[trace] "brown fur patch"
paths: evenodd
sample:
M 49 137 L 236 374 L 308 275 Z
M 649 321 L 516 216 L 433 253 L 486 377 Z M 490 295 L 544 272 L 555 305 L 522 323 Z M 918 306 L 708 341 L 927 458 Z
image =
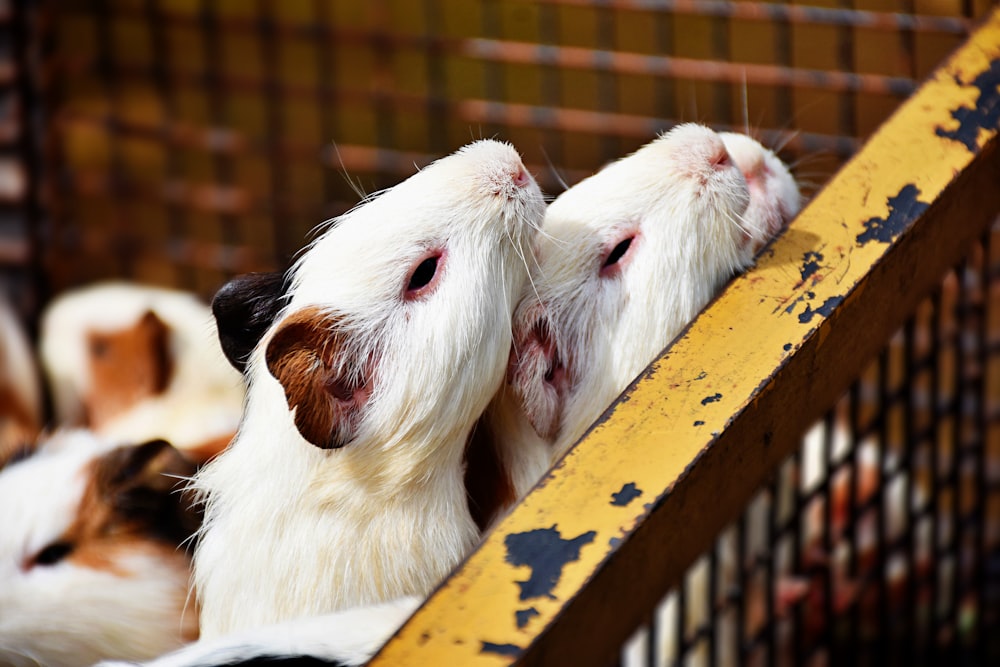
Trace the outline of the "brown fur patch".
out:
M 495 434 L 487 426 L 486 419 L 481 419 L 474 427 L 470 435 L 465 455 L 466 459 L 465 482 L 470 513 L 480 530 L 485 530 L 503 509 L 511 505 L 516 499 L 516 493 L 509 472 L 503 464 Z
M 226 449 L 235 435 L 235 431 L 191 446 L 186 446 L 181 449 L 186 457 L 199 464 L 205 463 L 209 461 Z
M 200 510 L 193 507 L 189 496 L 176 491 L 184 482 L 177 477 L 188 477 L 194 473 L 195 466 L 163 440 L 114 449 L 93 462 L 89 483 L 82 498 L 76 520 L 63 536 L 63 542 L 73 547 L 68 557 L 80 565 L 121 575 L 127 574 L 115 566 L 117 554 L 135 549 L 137 545 L 149 543 L 162 546 L 164 555 L 175 554 L 186 559 L 186 555 L 178 547 L 192 536 L 201 522 Z
M 99 428 L 145 399 L 161 394 L 169 384 L 174 369 L 170 348 L 170 328 L 154 313 L 148 310 L 134 326 L 114 332 L 90 332 L 87 338 L 87 358 L 92 385 L 89 394 L 84 400 L 88 424 L 94 428 Z
M 355 437 L 362 410 L 371 393 L 371 373 L 367 363 L 360 373 L 366 379 L 361 383 L 340 368 L 355 368 L 357 364 L 345 363 L 339 358 L 344 354 L 346 338 L 338 329 L 337 320 L 317 308 L 306 308 L 292 315 L 284 321 L 269 343 L 266 352 L 266 361 L 269 372 L 282 384 L 289 409 L 295 410 L 294 421 L 299 432 L 308 442 L 323 449 L 338 448 L 347 444 Z

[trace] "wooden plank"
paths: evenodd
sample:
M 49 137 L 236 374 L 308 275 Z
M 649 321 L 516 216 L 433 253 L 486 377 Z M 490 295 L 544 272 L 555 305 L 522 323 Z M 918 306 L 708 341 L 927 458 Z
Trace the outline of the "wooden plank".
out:
M 912 309 L 1000 212 L 1000 10 L 996 10 L 976 33 L 913 95 L 819 194 L 751 272 L 733 282 L 542 482 L 457 570 L 374 659 L 372 665 L 605 665 L 623 640 L 728 521 L 736 517 L 755 488 L 794 447 L 798 436 L 839 394 Z M 611 502 L 622 489 L 636 489 L 631 502 Z

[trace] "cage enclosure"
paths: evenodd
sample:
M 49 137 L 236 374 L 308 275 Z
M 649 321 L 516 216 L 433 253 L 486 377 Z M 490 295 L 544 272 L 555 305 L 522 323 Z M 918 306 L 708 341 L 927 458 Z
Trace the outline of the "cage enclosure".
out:
M 546 193 L 555 194 L 683 120 L 750 133 L 779 151 L 813 200 L 791 227 L 683 334 L 378 655 L 372 664 L 857 664 L 985 664 L 1000 659 L 1000 367 L 998 363 L 1000 255 L 992 225 L 1000 210 L 1000 16 L 989 2 L 965 0 L 832 0 L 798 4 L 720 0 L 371 1 L 122 0 L 42 2 L 12 0 L 0 8 L 4 66 L 0 72 L 0 272 L 28 323 L 51 296 L 71 286 L 112 277 L 183 288 L 209 297 L 229 276 L 287 266 L 318 224 L 475 138 L 494 137 L 514 143 Z M 505 537 L 547 530 L 554 546 L 513 559 Z M 518 583 L 533 575 L 550 577 L 545 594 L 526 599 Z M 612 502 L 629 485 L 635 496 L 628 502 Z

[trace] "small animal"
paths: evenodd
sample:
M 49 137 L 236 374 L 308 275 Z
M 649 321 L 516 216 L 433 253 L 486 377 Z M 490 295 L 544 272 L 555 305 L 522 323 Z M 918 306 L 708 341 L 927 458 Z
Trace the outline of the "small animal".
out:
M 32 346 L 19 318 L 10 303 L 0 294 L 0 460 L 22 445 L 34 441 L 42 426 L 42 398 L 38 370 L 35 364 Z
M 541 192 L 510 145 L 488 140 L 475 142 L 429 166 L 334 221 L 304 252 L 285 281 L 257 276 L 225 288 L 215 303 L 223 348 L 234 363 L 244 364 L 249 385 L 246 412 L 232 446 L 198 473 L 195 484 L 206 500 L 206 521 L 195 557 L 195 583 L 201 606 L 201 633 L 207 640 L 253 628 L 427 593 L 467 552 L 480 535 L 467 504 L 463 467 L 472 428 L 503 380 L 511 342 L 511 314 L 527 274 L 525 255 L 545 212 Z
M 559 457 L 574 444 L 629 383 L 664 349 L 733 276 L 751 266 L 755 254 L 795 216 L 801 204 L 798 186 L 781 160 L 750 137 L 730 133 L 718 134 L 703 126 L 684 124 L 562 193 L 549 207 L 536 246 L 537 269 L 514 318 L 514 344 L 506 386 L 491 405 L 485 422 L 517 498 L 526 493 Z M 676 626 L 677 601 L 669 598 L 660 613 L 670 631 Z M 696 569 L 691 585 L 706 600 L 708 585 L 704 568 Z M 677 653 L 668 635 L 658 642 L 660 656 Z M 708 612 L 692 602 L 685 611 L 696 622 Z M 513 502 L 482 522 L 494 523 Z M 469 493 L 473 499 L 481 485 L 472 480 Z
M 71 667 L 89 665 L 100 659 L 143 660 L 176 648 L 197 638 L 197 612 L 192 605 L 185 610 L 191 562 L 184 548 L 201 520 L 179 480 L 194 473 L 194 465 L 163 440 L 120 447 L 85 430 L 56 431 L 36 446 L 27 447 L 0 460 L 0 665 L 19 666 Z
M 798 209 L 797 187 L 788 171 L 769 152 L 750 138 L 718 134 L 703 125 L 683 124 L 567 190 L 549 205 L 536 246 L 537 268 L 514 317 L 514 344 L 505 388 L 489 407 L 486 429 L 496 444 L 501 465 L 519 497 L 529 490 L 555 460 L 574 444 L 615 398 L 697 314 L 732 276 L 752 265 L 754 254 Z M 739 162 L 728 151 L 730 143 Z
M 208 459 L 224 447 L 235 433 L 242 411 L 244 389 L 240 375 L 228 365 L 213 334 L 212 316 L 207 306 L 189 293 L 122 282 L 109 282 L 65 292 L 48 305 L 41 320 L 40 354 L 52 391 L 57 424 L 85 426 L 110 439 L 131 442 L 162 438 L 199 460 Z

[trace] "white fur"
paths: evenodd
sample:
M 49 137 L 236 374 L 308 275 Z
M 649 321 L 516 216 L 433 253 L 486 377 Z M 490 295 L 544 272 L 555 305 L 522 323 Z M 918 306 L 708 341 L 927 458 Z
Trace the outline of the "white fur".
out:
M 34 421 L 36 426 L 41 426 L 41 394 L 38 371 L 35 365 L 31 345 L 17 315 L 7 300 L 0 295 L 0 384 L 10 388 Z M 0 425 L 2 427 L 4 412 L 0 406 Z
M 186 667 L 200 665 L 220 665 L 274 656 L 311 656 L 344 665 L 361 665 L 369 661 L 374 654 L 394 633 L 421 603 L 420 597 L 407 597 L 381 604 L 349 609 L 325 615 L 300 619 L 241 632 L 209 641 L 201 641 L 146 663 L 146 667 Z M 128 663 L 103 662 L 98 667 L 123 667 Z
M 798 212 L 802 204 L 802 198 L 797 184 L 788 168 L 775 153 L 745 134 L 725 132 L 720 135 L 732 160 L 745 176 L 750 194 L 750 203 L 742 218 L 744 226 L 751 234 L 751 251 L 755 254 L 782 230 Z
M 173 367 L 171 379 L 164 393 L 145 400 L 98 428 L 100 434 L 115 440 L 137 442 L 163 437 L 181 450 L 235 432 L 240 418 L 244 393 L 241 377 L 227 362 L 215 337 L 214 324 L 210 310 L 193 295 L 178 291 L 111 281 L 65 293 L 52 302 L 43 315 L 41 326 L 40 355 L 51 386 L 57 423 L 82 425 L 84 399 L 92 391 L 86 344 L 88 333 L 116 331 L 133 326 L 147 312 L 152 311 L 169 327 Z
M 731 163 L 716 164 L 725 149 L 720 136 L 703 126 L 682 125 L 564 192 L 548 207 L 542 232 L 536 244 L 537 265 L 531 285 L 515 313 L 515 351 L 518 368 L 490 408 L 491 425 L 503 445 L 506 465 L 515 472 L 517 494 L 521 496 L 586 429 L 641 370 L 670 342 L 734 273 L 747 267 L 752 261 L 742 218 L 751 198 L 741 171 Z M 538 321 L 546 321 L 567 369 L 562 404 L 558 404 L 557 391 L 544 377 L 547 361 L 531 341 L 530 330 Z M 632 233 L 636 237 L 615 275 L 601 275 L 601 266 L 611 249 Z M 551 433 L 533 431 L 525 420 L 536 414 L 553 416 Z
M 543 216 L 542 196 L 512 147 L 493 141 L 479 141 L 441 160 L 342 217 L 310 246 L 293 270 L 288 304 L 254 352 L 248 365 L 249 391 L 245 418 L 231 447 L 197 476 L 197 486 L 207 497 L 205 529 L 195 559 L 196 586 L 202 603 L 202 636 L 208 638 L 262 625 L 425 593 L 463 557 L 479 535 L 467 508 L 462 459 L 469 431 L 502 381 L 510 345 L 510 316 L 527 273 L 522 256 Z M 269 372 L 263 357 L 271 339 L 284 320 L 311 305 L 337 316 L 355 361 L 378 357 L 371 395 L 354 440 L 339 450 L 321 450 L 304 440 L 296 428 L 280 384 Z M 433 248 L 445 250 L 436 291 L 426 297 L 407 301 L 401 297 L 415 263 Z
M 113 445 L 84 431 L 58 432 L 34 456 L 0 469 L 0 664 L 16 667 L 41 664 L 50 667 L 88 665 L 102 658 L 146 659 L 183 645 L 181 613 L 186 598 L 188 571 L 145 551 L 139 546 L 115 564 L 121 575 L 84 566 L 67 559 L 51 565 L 31 565 L 32 557 L 59 538 L 74 522 L 92 461 Z

